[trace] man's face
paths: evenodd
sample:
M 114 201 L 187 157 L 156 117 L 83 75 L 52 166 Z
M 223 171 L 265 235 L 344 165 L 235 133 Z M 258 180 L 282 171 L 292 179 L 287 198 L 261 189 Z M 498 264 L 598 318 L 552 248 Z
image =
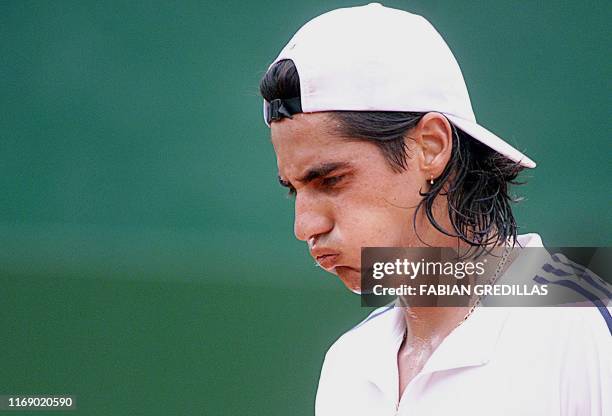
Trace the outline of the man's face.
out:
M 335 135 L 329 130 L 335 121 L 326 113 L 295 114 L 292 118 L 271 123 L 271 138 L 277 158 L 279 178 L 285 185 L 295 189 L 295 212 L 294 233 L 299 240 L 305 241 L 314 238 L 311 254 L 326 270 L 339 276 L 349 289 L 360 290 L 360 247 L 383 246 L 423 246 L 414 231 L 413 222 L 414 211 L 420 200 L 419 190 L 424 189 L 429 176 L 419 168 L 418 157 L 409 157 L 407 169 L 399 173 L 393 170 L 377 146 L 371 142 L 361 141 Z M 416 228 L 422 238 L 429 234 L 431 229 L 420 209 Z M 420 145 L 410 140 L 406 140 L 409 149 L 416 149 Z M 436 241 L 424 238 L 430 244 Z

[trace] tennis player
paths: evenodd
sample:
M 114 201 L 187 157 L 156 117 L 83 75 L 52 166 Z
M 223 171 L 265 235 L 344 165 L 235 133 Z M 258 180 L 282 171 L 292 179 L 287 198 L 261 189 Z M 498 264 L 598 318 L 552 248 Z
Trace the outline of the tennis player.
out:
M 292 38 L 269 67 L 259 86 L 264 99 L 264 119 L 271 129 L 271 139 L 277 158 L 279 180 L 295 197 L 295 237 L 307 243 L 312 256 L 321 267 L 340 278 L 350 291 L 360 292 L 360 247 L 459 247 L 479 249 L 513 246 L 542 247 L 542 241 L 538 234 L 519 235 L 512 210 L 509 188 L 521 171 L 535 167 L 537 163 L 476 121 L 461 70 L 446 42 L 424 17 L 372 3 L 365 6 L 334 10 L 307 22 Z M 598 299 L 609 299 L 609 287 L 595 276 L 589 279 L 596 307 L 576 308 L 432 308 L 386 307 L 375 310 L 368 318 L 339 338 L 327 352 L 321 372 L 315 406 L 317 416 L 456 415 L 612 415 L 612 308 Z M 550 259 L 537 277 L 561 286 L 558 277 L 578 266 L 559 256 Z M 497 266 L 503 275 L 516 259 L 508 255 Z

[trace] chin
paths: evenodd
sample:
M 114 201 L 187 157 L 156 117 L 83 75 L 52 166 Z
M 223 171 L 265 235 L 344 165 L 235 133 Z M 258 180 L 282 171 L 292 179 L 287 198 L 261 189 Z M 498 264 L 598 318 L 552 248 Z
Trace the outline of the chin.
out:
M 354 288 L 347 287 L 351 292 L 355 294 L 360 295 L 362 294 L 361 290 L 359 287 L 358 289 Z
M 350 291 L 357 294 L 361 294 L 361 277 L 359 271 L 350 268 L 344 267 L 338 267 L 334 270 L 335 273 Z

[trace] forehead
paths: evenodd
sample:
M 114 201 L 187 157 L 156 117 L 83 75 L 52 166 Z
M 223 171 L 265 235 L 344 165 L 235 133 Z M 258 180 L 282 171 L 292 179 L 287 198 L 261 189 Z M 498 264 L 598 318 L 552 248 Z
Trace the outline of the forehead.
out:
M 277 158 L 279 172 L 283 175 L 298 175 L 301 170 L 315 163 L 336 162 L 351 162 L 351 164 L 370 163 L 380 160 L 380 155 L 373 143 L 342 137 L 334 131 L 338 123 L 328 114 L 324 113 L 295 114 L 292 119 L 285 119 L 271 123 L 271 139 Z

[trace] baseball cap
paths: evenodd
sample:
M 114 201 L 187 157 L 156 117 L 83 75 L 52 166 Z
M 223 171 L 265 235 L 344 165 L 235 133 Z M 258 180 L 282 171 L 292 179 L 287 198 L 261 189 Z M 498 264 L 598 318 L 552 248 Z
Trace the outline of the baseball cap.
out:
M 459 66 L 449 47 L 430 22 L 421 16 L 401 10 L 385 7 L 378 2 L 363 6 L 335 9 L 309 21 L 298 30 L 269 67 L 282 60 L 292 60 L 299 75 L 301 96 L 288 99 L 277 99 L 269 103 L 264 99 L 264 120 L 268 126 L 272 121 L 301 112 L 344 111 L 374 111 L 437 112 L 443 114 L 456 127 L 513 161 L 532 169 L 537 163 L 493 133 L 477 123 L 464 79 Z

